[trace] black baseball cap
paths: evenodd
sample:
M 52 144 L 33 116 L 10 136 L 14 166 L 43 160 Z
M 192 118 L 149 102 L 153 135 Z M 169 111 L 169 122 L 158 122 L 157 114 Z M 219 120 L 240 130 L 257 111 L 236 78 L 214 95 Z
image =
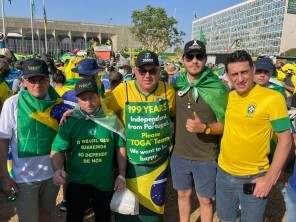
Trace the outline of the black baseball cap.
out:
M 199 51 L 204 55 L 206 55 L 206 48 L 204 43 L 198 40 L 192 40 L 188 42 L 187 42 L 184 47 L 184 53 L 183 55 L 193 51 Z
M 157 66 L 159 66 L 159 62 L 157 54 L 151 51 L 142 51 L 142 52 L 138 54 L 136 63 L 137 67 L 138 67 L 149 64 L 153 64 Z
M 91 79 L 82 79 L 78 81 L 75 85 L 75 92 L 76 96 L 77 96 L 82 93 L 86 91 L 89 91 L 99 94 L 97 85 L 95 81 Z
M 257 60 L 254 63 L 254 64 L 256 68 L 256 70 L 265 70 L 272 74 L 275 72 L 275 66 L 273 64 L 272 60 L 269 58 L 261 58 Z
M 27 79 L 34 76 L 40 76 L 49 78 L 49 73 L 47 64 L 43 60 L 34 58 L 30 58 L 32 59 L 28 59 L 23 62 L 23 70 L 22 68 L 23 74 L 23 78 Z

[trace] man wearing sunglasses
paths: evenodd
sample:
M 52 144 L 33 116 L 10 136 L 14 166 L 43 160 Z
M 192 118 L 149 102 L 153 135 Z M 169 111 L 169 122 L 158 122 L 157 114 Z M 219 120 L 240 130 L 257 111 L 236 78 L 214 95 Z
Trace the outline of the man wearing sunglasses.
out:
M 205 43 L 197 40 L 192 40 L 185 44 L 182 60 L 185 70 L 179 74 L 174 86 L 177 91 L 176 100 L 177 111 L 176 118 L 175 145 L 171 159 L 171 169 L 173 182 L 173 186 L 178 192 L 178 200 L 180 219 L 181 222 L 189 221 L 191 209 L 190 199 L 194 183 L 196 194 L 200 204 L 201 216 L 201 221 L 212 221 L 213 217 L 213 198 L 215 195 L 215 186 L 217 166 L 216 160 L 218 155 L 218 148 L 219 138 L 223 131 L 224 115 L 227 102 L 227 92 L 225 86 L 211 70 L 205 66 L 207 60 Z
M 164 221 L 164 202 L 168 163 L 169 149 L 171 138 L 171 120 L 175 115 L 175 92 L 173 88 L 166 83 L 159 81 L 161 69 L 157 55 L 153 52 L 149 51 L 144 51 L 138 54 L 135 70 L 135 80 L 119 84 L 104 101 L 108 107 L 116 112 L 125 125 L 126 129 L 128 164 L 127 162 L 126 184 L 129 189 L 137 195 L 140 203 L 139 214 L 134 216 L 117 214 L 117 221 L 121 222 L 146 221 L 157 222 Z

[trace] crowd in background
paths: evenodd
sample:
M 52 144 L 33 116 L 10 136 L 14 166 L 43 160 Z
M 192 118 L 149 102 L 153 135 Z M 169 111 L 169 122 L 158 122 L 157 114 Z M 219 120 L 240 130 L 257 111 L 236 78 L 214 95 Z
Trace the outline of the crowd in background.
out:
M 213 217 L 213 198 L 217 195 L 217 205 L 218 217 L 224 221 L 235 221 L 238 217 L 245 221 L 260 221 L 265 208 L 266 198 L 272 186 L 282 184 L 289 187 L 285 198 L 288 212 L 287 221 L 293 221 L 295 212 L 296 192 L 295 171 L 293 174 L 294 144 L 288 138 L 295 135 L 294 119 L 288 119 L 288 111 L 292 114 L 296 106 L 296 64 L 279 62 L 275 63 L 267 56 L 253 60 L 248 53 L 242 50 L 230 54 L 225 64 L 217 64 L 207 63 L 205 44 L 193 39 L 185 45 L 182 57 L 175 60 L 164 61 L 151 51 L 140 52 L 134 67 L 130 58 L 116 56 L 107 61 L 78 54 L 66 60 L 55 60 L 49 55 L 26 60 L 16 60 L 7 48 L 0 49 L 0 116 L 3 124 L 0 128 L 1 145 L 16 147 L 18 143 L 27 148 L 23 152 L 24 158 L 31 158 L 30 152 L 38 152 L 38 159 L 33 164 L 47 162 L 49 167 L 51 158 L 55 184 L 64 186 L 64 197 L 60 210 L 69 212 L 68 221 L 80 221 L 89 205 L 89 199 L 94 199 L 92 206 L 97 216 L 95 221 L 105 221 L 112 214 L 107 210 L 103 215 L 101 210 L 109 207 L 114 188 L 119 193 L 123 188 L 123 184 L 139 196 L 140 213 L 138 217 L 119 214 L 115 216 L 116 221 L 163 221 L 164 205 L 164 192 L 168 168 L 171 166 L 174 187 L 178 192 L 178 198 L 180 221 L 189 221 L 190 206 L 189 200 L 193 185 L 201 205 L 201 221 L 211 221 Z M 84 164 L 78 165 L 80 169 L 74 168 L 79 159 L 70 155 L 59 155 L 59 153 L 76 152 L 82 147 L 79 143 L 94 138 L 111 141 L 106 147 L 106 155 L 110 157 L 102 172 L 113 176 L 96 179 L 95 168 L 89 168 L 81 173 Z M 143 147 L 150 147 L 148 134 L 163 144 L 163 151 L 156 152 L 157 146 L 149 148 L 149 152 L 155 152 L 154 161 L 140 159 L 128 147 L 136 147 L 144 153 Z M 143 130 L 147 125 L 139 125 L 139 136 L 134 129 L 135 118 L 145 122 L 149 112 L 149 118 L 163 118 L 159 124 L 163 129 Z M 235 201 L 228 200 L 226 193 L 244 186 L 241 182 L 258 184 L 251 193 L 253 198 L 243 196 L 243 191 L 236 196 L 235 191 L 231 194 Z M 32 151 L 27 146 L 26 139 L 32 147 L 35 140 L 29 141 L 28 136 L 33 136 L 42 147 L 39 137 L 48 139 L 46 145 L 52 149 L 45 153 L 39 153 L 39 147 Z M 18 119 L 29 115 L 32 122 L 40 131 L 30 135 L 14 127 L 21 126 L 35 130 Z M 42 113 L 47 127 L 55 129 L 52 135 L 45 135 L 51 130 L 40 126 L 34 120 L 34 114 L 29 114 L 32 107 Z M 53 209 L 47 204 L 42 204 L 38 217 L 48 221 L 47 212 Z M 46 83 L 48 78 L 48 83 L 41 98 L 35 93 L 35 84 Z M 246 144 L 241 145 L 242 141 L 247 142 L 250 147 L 257 143 L 265 149 L 258 151 L 247 152 L 242 148 L 249 149 Z M 18 213 L 29 221 L 34 217 L 26 215 L 24 203 L 18 203 Z M 55 121 L 61 119 L 64 113 L 66 124 L 58 130 Z M 15 192 L 27 187 L 4 181 L 13 187 Z M 251 124 L 236 115 L 233 111 L 254 120 Z M 225 185 L 230 178 L 235 178 L 238 182 L 231 187 Z M 290 182 L 282 180 L 284 171 L 292 176 Z M 256 172 L 251 166 L 253 162 L 262 164 Z M 21 179 L 15 183 L 22 184 L 28 181 L 18 172 Z M 133 145 L 139 138 L 145 145 Z M 23 158 L 16 158 L 20 153 L 13 151 L 14 158 L 18 161 Z M 50 194 L 55 194 L 58 190 L 48 187 Z M 52 101 L 50 106 L 44 104 L 39 100 Z M 260 118 L 254 118 L 253 113 L 258 110 Z M 258 133 L 253 135 L 248 135 L 255 127 Z M 50 203 L 55 201 L 44 193 L 44 198 L 48 198 Z M 71 198 L 82 193 L 85 198 Z M 29 103 L 40 102 L 40 108 Z M 158 107 L 147 113 L 143 112 L 152 107 Z M 18 100 L 8 98 L 19 94 Z M 24 108 L 17 113 L 15 106 Z M 222 152 L 218 159 L 220 141 Z M 149 192 L 159 195 L 157 200 Z M 9 186 L 9 195 L 15 197 Z M 43 180 L 51 179 L 50 173 Z M 75 139 L 85 136 L 81 142 Z M 153 189 L 145 188 L 152 183 Z M 97 130 L 105 136 L 96 135 Z M 20 200 L 28 197 L 18 195 Z M 22 171 L 19 164 L 15 169 Z M 249 160 L 246 155 L 254 155 Z M 139 114 L 133 107 L 138 107 Z M 116 146 L 116 153 L 111 149 Z M 87 143 L 99 145 L 92 141 Z M 153 181 L 148 180 L 152 178 L 158 177 Z M 72 185 L 67 188 L 66 182 Z M 100 185 L 87 186 L 93 183 Z M 98 202 L 101 197 L 104 201 Z M 3 119 L 10 117 L 9 121 Z M 37 173 L 32 169 L 32 174 Z

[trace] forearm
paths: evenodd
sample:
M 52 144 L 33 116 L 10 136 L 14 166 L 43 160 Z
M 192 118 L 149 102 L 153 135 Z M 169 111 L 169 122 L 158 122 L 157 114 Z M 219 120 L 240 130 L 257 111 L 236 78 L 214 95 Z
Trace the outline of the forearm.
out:
M 210 126 L 211 130 L 210 134 L 213 135 L 218 135 L 222 134 L 224 130 L 224 126 L 221 122 L 217 121 L 217 122 L 210 124 L 209 123 L 209 128 Z
M 292 144 L 291 135 L 289 131 L 290 130 L 288 130 L 281 133 L 277 133 L 278 138 L 278 142 L 273 159 L 269 169 L 266 174 L 273 183 L 276 181 L 279 175 L 286 163 L 288 158 L 291 153 L 291 148 Z
M 126 148 L 124 147 L 122 147 L 118 149 L 117 154 L 117 159 L 119 171 L 119 175 L 123 176 L 124 178 L 126 174 L 126 169 L 127 159 Z
M 291 86 L 285 85 L 284 84 L 284 88 L 289 91 L 291 92 L 295 92 L 294 91 L 295 88 Z
M 9 140 L 7 139 L 0 139 L 0 178 L 3 179 L 9 177 L 7 166 L 7 159 L 9 148 Z
M 60 153 L 55 151 L 51 151 L 51 154 L 50 155 L 52 164 L 54 171 L 55 171 L 59 169 L 63 169 L 64 167 L 65 155 L 64 153 Z

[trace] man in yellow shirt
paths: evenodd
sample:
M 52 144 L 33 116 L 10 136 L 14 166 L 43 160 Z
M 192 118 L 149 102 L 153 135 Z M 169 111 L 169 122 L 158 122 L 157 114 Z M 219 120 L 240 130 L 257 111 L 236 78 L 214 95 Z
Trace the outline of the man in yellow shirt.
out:
M 266 203 L 266 198 L 272 187 L 276 182 L 290 151 L 291 144 L 290 123 L 284 97 L 279 93 L 273 90 L 255 84 L 253 80 L 253 74 L 255 71 L 251 57 L 245 50 L 239 50 L 229 55 L 225 64 L 227 74 L 235 90 L 230 93 L 227 107 L 225 117 L 224 133 L 222 138 L 220 154 L 218 160 L 218 169 L 216 183 L 216 200 L 218 217 L 223 221 L 236 221 L 238 214 L 239 204 L 241 207 L 241 220 L 249 222 L 263 221 L 263 215 Z M 268 155 L 270 151 L 270 142 L 274 130 L 278 139 L 278 142 L 272 163 L 269 165 Z
M 134 192 L 138 197 L 140 205 L 139 210 L 139 215 L 117 215 L 117 222 L 134 222 L 139 221 L 160 222 L 164 221 L 164 202 L 168 163 L 170 140 L 171 142 L 171 127 L 170 120 L 175 117 L 175 91 L 171 86 L 165 83 L 158 81 L 161 69 L 157 55 L 153 52 L 149 51 L 143 51 L 138 55 L 135 73 L 136 79 L 119 84 L 104 101 L 108 108 L 114 110 L 123 122 L 126 128 L 127 148 L 128 161 L 127 165 L 126 182 L 127 188 Z

